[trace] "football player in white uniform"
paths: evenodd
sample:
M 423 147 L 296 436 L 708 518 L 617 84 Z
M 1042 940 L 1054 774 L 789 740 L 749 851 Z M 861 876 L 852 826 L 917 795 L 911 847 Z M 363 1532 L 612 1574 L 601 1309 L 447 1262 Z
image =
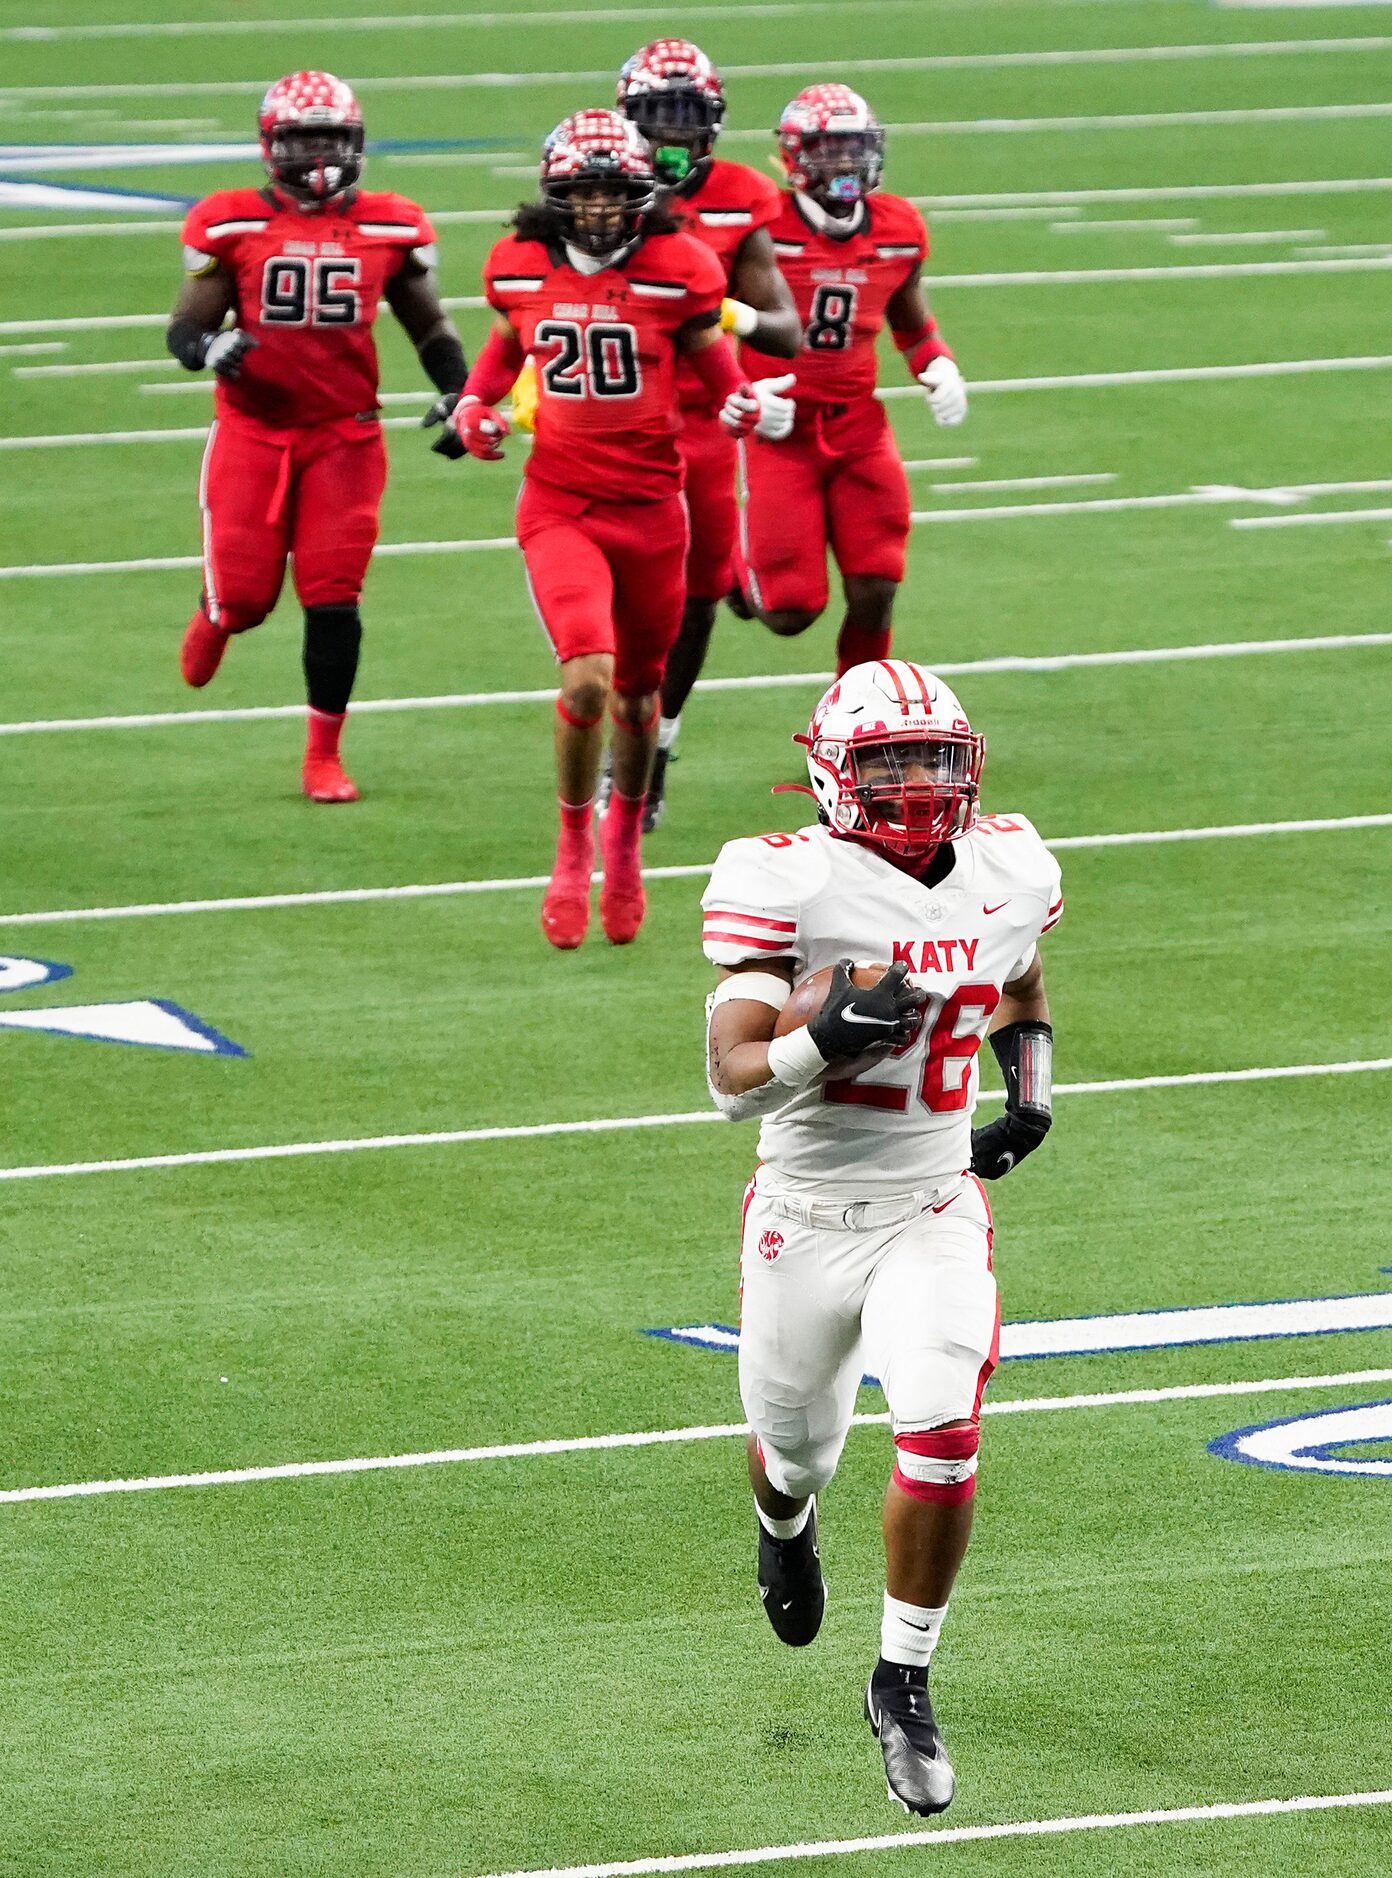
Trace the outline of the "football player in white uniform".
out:
M 761 1115 L 760 1165 L 746 1195 L 742 1247 L 741 1393 L 752 1430 L 747 1453 L 759 1525 L 759 1586 L 769 1620 L 784 1643 L 808 1644 L 820 1628 L 826 1593 L 818 1555 L 815 1497 L 836 1471 L 864 1370 L 879 1376 L 890 1410 L 896 1457 L 883 1508 L 887 1571 L 879 1659 L 866 1690 L 866 1715 L 882 1747 L 890 1794 L 916 1814 L 938 1813 L 951 1802 L 955 1779 L 928 1697 L 928 1670 L 971 1528 L 982 1394 L 999 1355 L 999 1306 L 991 1265 L 992 1221 L 983 1181 L 1004 1175 L 1043 1141 L 1051 1122 L 1052 1033 L 1036 941 L 1059 921 L 1063 906 L 1058 865 L 1023 815 L 978 814 L 983 745 L 949 687 L 913 663 L 887 659 L 854 667 L 821 699 L 804 738 L 819 822 L 798 832 L 735 840 L 722 849 L 703 897 L 705 954 L 723 973 L 708 1006 L 708 1075 L 714 1101 L 732 1120 Z M 1005 1114 L 973 1130 L 979 1046 L 988 1037 L 1007 1081 Z M 776 1021 L 797 979 L 835 965 L 825 1002 L 806 1025 L 775 1036 Z M 845 969 L 855 963 L 890 962 L 880 982 L 859 990 Z

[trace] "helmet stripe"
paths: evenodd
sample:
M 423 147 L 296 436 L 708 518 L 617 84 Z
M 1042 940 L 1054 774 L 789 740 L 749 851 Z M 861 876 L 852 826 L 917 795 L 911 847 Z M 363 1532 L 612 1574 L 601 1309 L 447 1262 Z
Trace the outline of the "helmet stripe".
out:
M 911 706 L 908 695 L 894 662 L 883 659 L 880 663 L 883 670 L 887 672 L 893 684 L 899 700 L 901 710 L 904 715 L 909 715 L 911 711 Z

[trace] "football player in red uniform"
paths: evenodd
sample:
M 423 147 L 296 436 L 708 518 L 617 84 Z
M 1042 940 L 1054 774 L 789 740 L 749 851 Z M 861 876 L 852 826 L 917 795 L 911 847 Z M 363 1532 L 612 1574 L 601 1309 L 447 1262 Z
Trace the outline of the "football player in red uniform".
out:
M 878 333 L 886 323 L 939 424 L 958 425 L 968 408 L 964 380 L 926 305 L 919 279 L 929 238 L 919 211 L 903 198 L 879 192 L 885 133 L 865 101 L 842 84 L 821 84 L 802 91 L 782 112 L 777 134 L 790 187 L 770 234 L 804 324 L 803 346 L 797 358 L 796 423 L 782 442 L 753 437 L 747 445 L 742 588 L 764 623 L 781 636 L 802 633 L 821 614 L 828 600 L 826 553 L 829 545 L 843 578 L 847 610 L 837 643 L 837 672 L 889 654 L 894 596 L 904 577 L 910 506 L 907 479 L 884 408 L 876 399 Z M 782 360 L 760 355 L 757 338 L 745 344 L 743 362 L 755 379 L 783 373 Z
M 661 38 L 641 48 L 624 65 L 617 86 L 617 108 L 635 123 L 652 145 L 663 205 L 684 228 L 712 248 L 725 271 L 727 296 L 721 324 L 771 357 L 793 359 L 803 333 L 794 301 L 780 273 L 768 231 L 784 202 L 775 181 L 744 165 L 715 158 L 714 150 L 727 108 L 723 84 L 711 60 L 692 42 Z M 681 631 L 667 661 L 661 691 L 661 718 L 643 828 L 650 833 L 662 815 L 667 761 L 676 739 L 680 715 L 703 664 L 719 601 L 732 588 L 738 528 L 737 445 L 719 421 L 696 371 L 683 362 L 677 378 L 682 424 L 680 439 L 691 533 Z M 769 390 L 778 399 L 761 418 L 758 433 L 773 439 L 792 428 L 791 379 Z
M 688 361 L 727 430 L 747 435 L 763 411 L 719 326 L 726 274 L 713 253 L 659 210 L 652 153 L 634 123 L 611 110 L 587 110 L 565 119 L 543 146 L 540 203 L 518 211 L 514 233 L 495 245 L 483 269 L 486 295 L 497 316 L 450 423 L 471 455 L 496 459 L 509 425 L 496 409 L 529 353 L 538 365 L 539 406 L 518 512 L 518 533 L 534 604 L 560 664 L 556 743 L 561 825 L 555 867 L 540 916 L 546 937 L 561 950 L 581 945 L 588 928 L 595 847 L 593 817 L 606 704 L 611 710 L 613 788 L 599 828 L 604 876 L 599 908 L 606 937 L 619 945 L 636 938 L 645 909 L 640 863 L 641 823 L 655 745 L 663 664 L 680 628 L 688 539 L 676 389 L 678 357 Z
M 364 146 L 361 114 L 350 87 L 325 72 L 300 72 L 273 84 L 259 108 L 259 131 L 269 186 L 216 192 L 191 209 L 183 231 L 185 279 L 167 330 L 168 349 L 188 370 L 215 373 L 215 409 L 198 488 L 203 520 L 203 594 L 183 640 L 181 669 L 188 684 L 201 688 L 215 675 L 231 635 L 257 626 L 276 605 L 290 555 L 304 616 L 304 666 L 310 708 L 303 792 L 318 802 L 352 802 L 358 793 L 343 769 L 338 747 L 361 647 L 359 596 L 376 537 L 386 468 L 378 405 L 378 365 L 371 328 L 384 298 L 417 348 L 423 367 L 443 397 L 459 393 L 468 369 L 456 330 L 441 307 L 434 276 L 434 232 L 419 206 L 399 195 L 358 189 Z

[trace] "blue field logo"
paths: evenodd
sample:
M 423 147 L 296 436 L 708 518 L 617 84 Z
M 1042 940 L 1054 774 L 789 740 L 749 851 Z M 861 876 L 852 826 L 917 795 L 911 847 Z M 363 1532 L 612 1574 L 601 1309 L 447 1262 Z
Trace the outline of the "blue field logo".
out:
M 1281 1471 L 1392 1479 L 1392 1400 L 1289 1417 L 1233 1431 L 1209 1443 L 1209 1452 L 1221 1458 Z M 1352 1451 L 1361 1448 L 1381 1450 L 1360 1455 Z
M 39 1006 L 0 1010 L 0 1029 L 33 1031 L 137 1047 L 231 1057 L 247 1057 L 247 1050 L 179 1005 L 161 997 L 98 1003 Z M 72 966 L 51 961 L 14 956 L 0 956 L 0 994 L 24 991 L 72 977 Z

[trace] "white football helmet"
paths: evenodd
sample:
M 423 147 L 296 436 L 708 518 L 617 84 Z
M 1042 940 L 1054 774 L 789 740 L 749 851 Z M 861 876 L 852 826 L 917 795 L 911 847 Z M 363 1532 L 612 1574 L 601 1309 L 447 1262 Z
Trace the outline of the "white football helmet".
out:
M 976 821 L 985 739 L 973 732 L 959 700 L 940 679 L 909 661 L 890 659 L 857 664 L 832 686 L 816 707 L 807 734 L 794 739 L 806 747 L 810 781 L 823 819 L 833 834 L 871 843 L 909 860 L 924 857 L 942 843 L 962 837 Z

